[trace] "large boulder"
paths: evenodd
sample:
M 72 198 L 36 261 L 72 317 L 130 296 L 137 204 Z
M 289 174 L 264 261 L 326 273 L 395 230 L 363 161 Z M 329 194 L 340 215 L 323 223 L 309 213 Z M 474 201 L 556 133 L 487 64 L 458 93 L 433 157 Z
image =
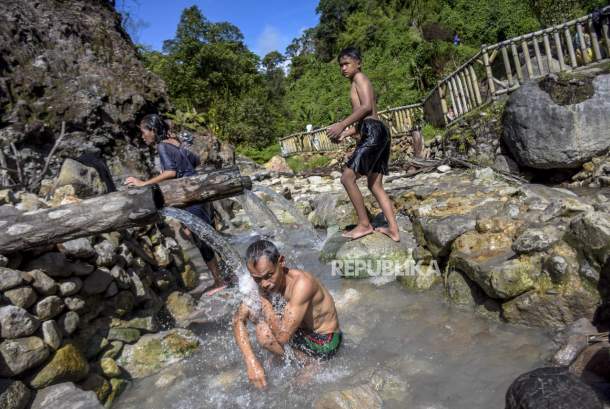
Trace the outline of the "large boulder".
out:
M 272 157 L 264 166 L 268 170 L 280 173 L 288 173 L 292 174 L 293 172 L 289 166 L 285 158 L 277 155 Z
M 61 163 L 61 157 L 78 155 L 85 152 L 104 152 L 115 175 L 145 173 L 152 163 L 146 152 L 129 142 L 129 137 L 138 135 L 136 121 L 145 113 L 156 110 L 163 111 L 169 108 L 164 84 L 160 79 L 145 68 L 130 38 L 121 27 L 121 17 L 114 9 L 111 1 L 89 2 L 10 2 L 0 2 L 0 53 L 2 60 L 0 67 L 0 109 L 1 115 L 0 138 L 4 147 L 14 143 L 21 148 L 22 160 L 28 163 L 26 177 L 41 168 L 50 149 L 59 135 L 62 121 L 65 121 L 65 135 L 50 168 L 55 171 Z
M 29 369 L 39 366 L 46 360 L 49 355 L 49 351 L 42 339 L 35 337 L 28 337 L 11 340 L 6 340 L 0 343 L 0 362 L 0 376 L 14 377 Z
M 552 169 L 577 168 L 595 156 L 610 148 L 610 74 L 604 74 L 591 79 L 587 78 L 566 84 L 562 81 L 548 78 L 538 82 L 527 82 L 511 95 L 505 109 L 503 141 L 513 156 L 520 165 L 540 169 Z M 576 97 L 566 99 L 565 94 Z
M 31 381 L 30 384 L 34 389 L 41 389 L 62 382 L 77 382 L 86 378 L 89 371 L 89 366 L 87 360 L 79 350 L 73 344 L 67 344 L 56 352 L 53 357 Z
M 89 197 L 107 193 L 107 188 L 96 169 L 85 165 L 73 159 L 67 158 L 64 162 L 55 181 L 55 188 L 70 185 L 74 187 L 76 195 L 81 198 Z

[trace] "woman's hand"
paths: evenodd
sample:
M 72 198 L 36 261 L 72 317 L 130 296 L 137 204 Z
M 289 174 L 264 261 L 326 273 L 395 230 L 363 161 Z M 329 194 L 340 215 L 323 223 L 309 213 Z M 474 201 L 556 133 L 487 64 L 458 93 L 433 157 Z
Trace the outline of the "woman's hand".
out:
M 127 177 L 124 183 L 125 185 L 130 186 L 134 186 L 138 187 L 146 185 L 145 184 L 145 182 L 140 179 L 133 177 Z

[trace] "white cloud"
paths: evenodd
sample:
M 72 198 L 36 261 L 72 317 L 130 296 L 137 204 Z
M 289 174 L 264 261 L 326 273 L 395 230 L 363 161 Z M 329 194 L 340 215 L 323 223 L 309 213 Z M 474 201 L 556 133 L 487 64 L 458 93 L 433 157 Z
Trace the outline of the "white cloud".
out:
M 261 33 L 257 38 L 256 43 L 256 48 L 255 50 L 258 55 L 262 57 L 268 53 L 275 50 L 280 51 L 278 52 L 283 53 L 285 48 L 287 44 L 287 39 L 274 27 L 270 25 L 266 25 Z

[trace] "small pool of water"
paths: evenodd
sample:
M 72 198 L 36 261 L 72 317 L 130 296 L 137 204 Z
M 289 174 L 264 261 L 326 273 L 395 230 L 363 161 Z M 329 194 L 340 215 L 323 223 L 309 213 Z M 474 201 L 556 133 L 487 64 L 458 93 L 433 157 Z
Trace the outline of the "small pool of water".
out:
M 280 244 L 292 263 L 317 275 L 331 291 L 337 305 L 341 327 L 344 333 L 344 344 L 336 357 L 322 365 L 321 369 L 307 379 L 295 364 L 268 361 L 269 355 L 258 349 L 258 355 L 265 364 L 269 388 L 265 391 L 259 391 L 249 385 L 240 353 L 234 341 L 230 322 L 218 323 L 191 328 L 202 338 L 202 349 L 191 358 L 164 370 L 160 374 L 135 381 L 122 396 L 115 407 L 121 409 L 142 408 L 155 409 L 242 408 L 309 408 L 317 398 L 326 392 L 344 389 L 384 379 L 386 385 L 380 392 L 385 408 L 487 409 L 504 407 L 504 395 L 509 385 L 518 375 L 541 365 L 552 352 L 550 337 L 540 330 L 517 327 L 489 320 L 447 304 L 440 290 L 420 293 L 405 290 L 396 282 L 377 287 L 367 280 L 347 280 L 332 276 L 330 267 L 319 262 L 316 246 L 304 238 L 302 231 L 286 229 L 289 244 Z M 244 233 L 231 238 L 241 255 L 254 236 Z

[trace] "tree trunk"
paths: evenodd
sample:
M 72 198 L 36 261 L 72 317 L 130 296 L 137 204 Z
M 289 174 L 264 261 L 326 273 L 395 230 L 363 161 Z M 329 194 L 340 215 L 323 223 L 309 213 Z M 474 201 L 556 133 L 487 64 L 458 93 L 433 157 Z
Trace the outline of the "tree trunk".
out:
M 170 180 L 162 183 L 157 188 L 152 186 L 133 188 L 120 192 L 116 192 L 53 208 L 23 213 L 7 206 L 0 207 L 0 247 L 0 254 L 31 249 L 39 246 L 63 242 L 69 240 L 110 231 L 114 231 L 158 221 L 158 210 L 164 206 L 181 207 L 203 201 L 211 201 L 240 194 L 246 189 L 252 188 L 250 178 L 241 176 L 237 167 L 230 167 L 191 177 Z

